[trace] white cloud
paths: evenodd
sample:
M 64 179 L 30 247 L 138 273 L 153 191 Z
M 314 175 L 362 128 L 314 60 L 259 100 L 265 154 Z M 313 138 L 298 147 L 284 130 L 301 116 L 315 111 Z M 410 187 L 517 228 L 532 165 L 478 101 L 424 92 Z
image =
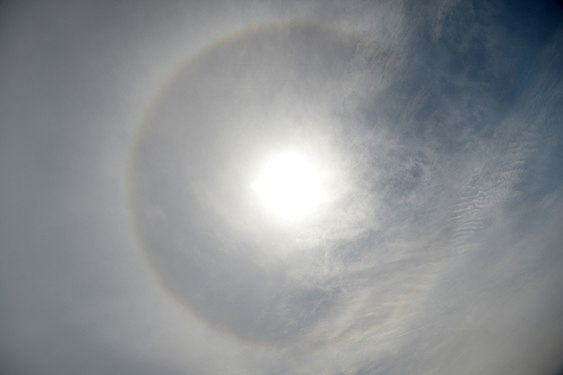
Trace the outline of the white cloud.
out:
M 512 23 L 523 15 L 499 12 L 502 7 L 459 1 L 436 1 L 424 6 L 409 2 L 328 3 L 324 2 L 111 3 L 54 1 L 40 4 L 2 4 L 0 50 L 5 57 L 0 65 L 0 112 L 4 114 L 0 132 L 0 251 L 0 320 L 7 329 L 0 341 L 1 366 L 15 373 L 230 373 L 234 374 L 555 373 L 563 334 L 558 328 L 563 305 L 556 295 L 561 286 L 561 173 L 557 172 L 561 150 L 561 29 L 537 5 L 527 25 L 531 37 L 511 32 Z M 334 188 L 338 196 L 320 216 L 298 230 L 268 221 L 246 190 L 262 157 L 287 144 L 308 149 L 340 176 Z

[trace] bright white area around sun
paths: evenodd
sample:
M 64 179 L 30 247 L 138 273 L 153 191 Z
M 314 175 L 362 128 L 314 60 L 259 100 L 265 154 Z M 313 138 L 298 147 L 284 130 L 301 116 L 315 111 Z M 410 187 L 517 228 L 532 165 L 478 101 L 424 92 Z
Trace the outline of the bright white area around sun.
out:
M 293 150 L 274 154 L 265 159 L 257 175 L 250 185 L 261 205 L 264 211 L 285 222 L 294 223 L 314 216 L 322 206 L 327 204 L 329 200 L 329 183 L 328 178 L 329 172 L 305 154 Z

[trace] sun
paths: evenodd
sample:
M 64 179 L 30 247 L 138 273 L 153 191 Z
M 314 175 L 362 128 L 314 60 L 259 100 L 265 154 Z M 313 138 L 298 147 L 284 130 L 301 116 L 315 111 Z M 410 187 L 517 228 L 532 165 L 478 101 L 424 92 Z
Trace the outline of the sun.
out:
M 264 210 L 282 220 L 292 222 L 299 221 L 313 215 L 327 200 L 326 181 L 326 172 L 305 155 L 294 151 L 289 151 L 274 155 L 266 160 L 250 187 L 257 195 Z

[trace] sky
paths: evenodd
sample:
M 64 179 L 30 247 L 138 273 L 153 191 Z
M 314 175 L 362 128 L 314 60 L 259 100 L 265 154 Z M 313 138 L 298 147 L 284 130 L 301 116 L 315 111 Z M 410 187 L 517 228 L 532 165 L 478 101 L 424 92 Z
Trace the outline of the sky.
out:
M 274 1 L 6 1 L 0 1 L 0 370 L 1 374 L 254 374 L 279 375 L 476 374 L 557 375 L 563 372 L 563 7 L 558 1 Z M 318 175 L 322 190 L 309 194 L 321 196 L 306 214 L 289 217 L 264 204 L 253 187 L 270 159 L 289 153 L 306 166 L 296 185 L 285 185 L 287 175 L 274 181 L 289 189 L 306 183 L 303 173 Z

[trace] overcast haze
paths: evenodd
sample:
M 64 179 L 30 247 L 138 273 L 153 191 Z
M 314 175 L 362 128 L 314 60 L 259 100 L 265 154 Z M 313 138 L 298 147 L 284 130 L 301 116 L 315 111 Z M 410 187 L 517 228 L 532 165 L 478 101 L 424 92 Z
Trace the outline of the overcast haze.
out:
M 563 6 L 557 1 L 276 1 L 83 1 L 1 1 L 0 8 L 0 368 L 1 374 L 315 374 L 338 375 L 407 374 L 476 374 L 559 375 L 563 367 Z M 304 155 L 322 171 L 327 198 L 305 219 L 284 221 L 264 208 L 251 186 L 268 158 L 289 149 Z

